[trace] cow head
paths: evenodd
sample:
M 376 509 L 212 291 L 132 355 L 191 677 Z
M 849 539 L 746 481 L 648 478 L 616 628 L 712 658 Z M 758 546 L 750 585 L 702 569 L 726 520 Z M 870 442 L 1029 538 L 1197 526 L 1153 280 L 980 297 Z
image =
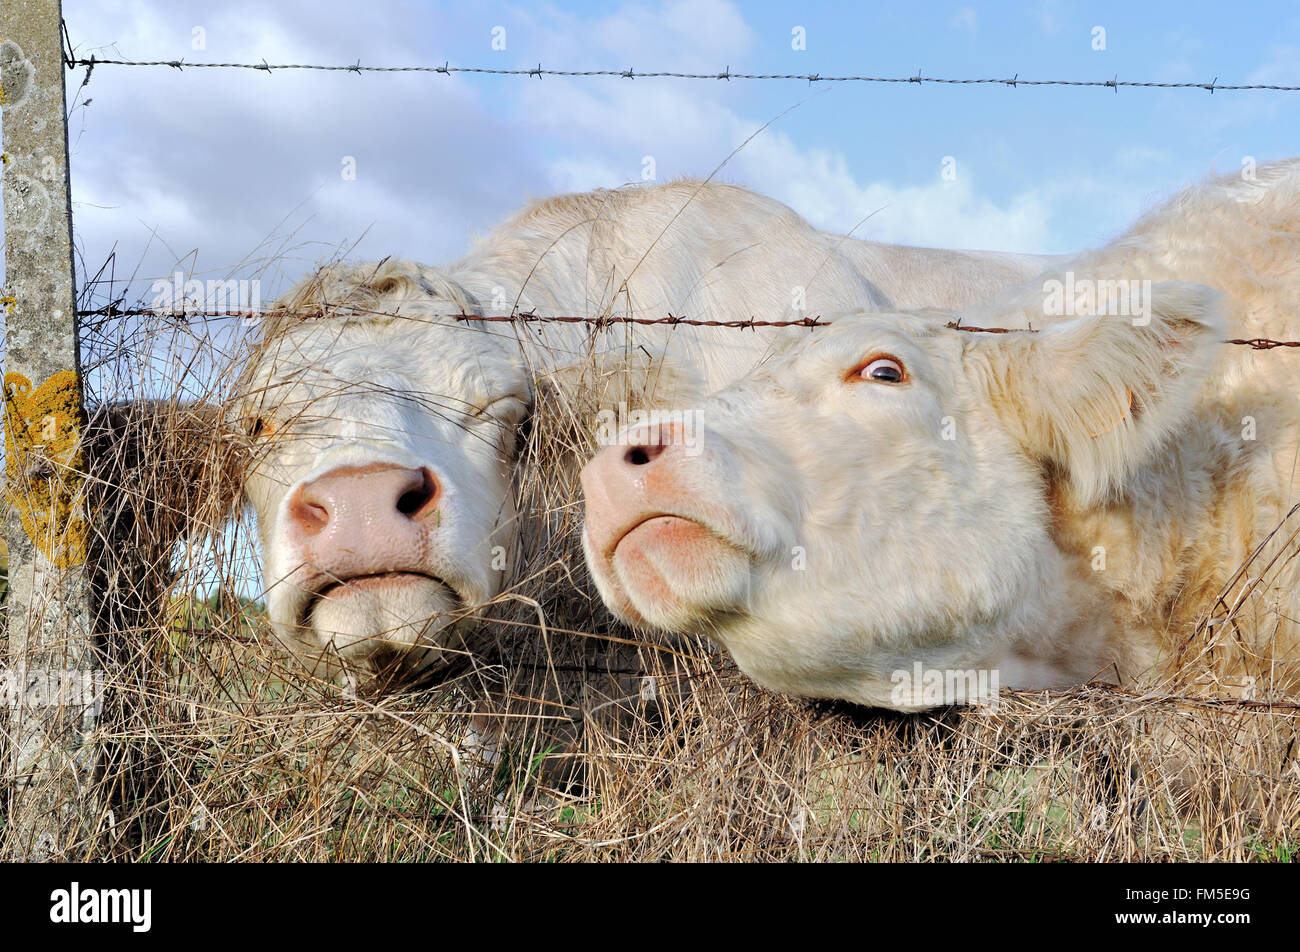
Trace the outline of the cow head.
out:
M 325 268 L 279 301 L 281 316 L 266 329 L 239 387 L 238 415 L 256 447 L 243 492 L 257 513 L 268 614 L 280 641 L 321 675 L 392 684 L 442 667 L 472 649 L 477 612 L 507 586 L 517 566 L 521 529 L 518 468 L 524 421 L 546 395 L 548 437 L 555 443 L 545 462 L 585 443 L 569 431 L 558 440 L 554 428 L 577 417 L 578 395 L 605 402 L 644 398 L 651 390 L 681 394 L 699 388 L 685 368 L 663 369 L 651 350 L 597 352 L 584 345 L 552 349 L 530 328 L 525 334 L 512 324 L 459 321 L 453 315 L 478 311 L 466 292 L 439 272 L 412 263 Z M 567 483 L 574 486 L 581 456 L 574 455 Z M 336 312 L 303 318 L 327 304 Z
M 532 381 L 513 338 L 450 316 L 472 309 L 459 289 L 433 272 L 409 264 L 326 269 L 279 302 L 286 315 L 264 331 L 259 350 L 240 386 L 239 416 L 257 447 L 244 494 L 257 512 L 268 612 L 279 640 L 323 673 L 408 673 L 406 667 L 429 665 L 460 649 L 467 615 L 501 590 L 501 559 L 493 560 L 515 524 L 510 472 L 519 424 L 531 402 Z M 296 317 L 328 303 L 343 313 L 318 317 Z
M 589 463 L 582 475 L 587 507 L 583 547 L 601 594 L 614 612 L 633 625 L 670 631 L 704 631 L 723 643 L 746 674 L 779 691 L 906 709 L 928 705 L 898 702 L 893 674 L 900 670 L 999 667 L 1004 687 L 1040 687 L 1087 679 L 1105 664 L 1097 649 L 1062 651 L 1047 642 L 1075 617 L 1061 594 L 1071 589 L 1071 567 L 1053 542 L 1047 484 L 1057 480 L 1077 506 L 1108 499 L 1187 417 L 1217 349 L 1215 293 L 1193 285 L 1155 285 L 1147 322 L 1093 315 L 1066 321 L 1036 333 L 978 334 L 948 328 L 949 313 L 879 314 L 842 318 L 691 409 L 654 427 L 633 427 Z M 1024 328 L 1032 313 L 1003 314 L 1001 324 Z

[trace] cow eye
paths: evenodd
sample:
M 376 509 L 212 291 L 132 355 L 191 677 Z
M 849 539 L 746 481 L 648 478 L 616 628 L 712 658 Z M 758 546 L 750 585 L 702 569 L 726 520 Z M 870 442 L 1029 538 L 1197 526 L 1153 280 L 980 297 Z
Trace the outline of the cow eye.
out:
M 904 379 L 905 373 L 903 366 L 899 361 L 889 357 L 879 357 L 870 361 L 856 374 L 857 378 L 874 382 L 891 383 L 899 383 Z
M 478 415 L 488 419 L 494 419 L 512 426 L 519 421 L 527 412 L 527 405 L 515 395 L 505 395 L 489 402 L 482 410 L 478 411 Z
M 250 438 L 257 439 L 261 437 L 268 436 L 274 431 L 274 423 L 269 418 L 262 416 L 257 416 L 250 421 L 248 431 Z

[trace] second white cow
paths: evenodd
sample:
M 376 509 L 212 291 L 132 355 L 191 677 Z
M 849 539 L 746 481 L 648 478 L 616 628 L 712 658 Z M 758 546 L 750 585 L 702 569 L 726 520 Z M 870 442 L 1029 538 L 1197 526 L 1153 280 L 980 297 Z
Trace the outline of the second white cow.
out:
M 1234 696 L 1300 688 L 1300 563 L 1294 507 L 1300 499 L 1300 351 L 1229 346 L 1224 337 L 1300 339 L 1300 162 L 1264 168 L 1255 183 L 1230 179 L 1201 185 L 1151 214 L 1121 240 L 970 314 L 966 324 L 1035 329 L 999 334 L 962 331 L 955 312 L 865 315 L 817 332 L 691 409 L 630 430 L 585 468 L 587 560 L 607 605 L 633 626 L 713 635 L 751 678 L 775 690 L 905 710 L 992 699 L 999 688 L 1042 689 L 1102 680 L 1179 679 Z

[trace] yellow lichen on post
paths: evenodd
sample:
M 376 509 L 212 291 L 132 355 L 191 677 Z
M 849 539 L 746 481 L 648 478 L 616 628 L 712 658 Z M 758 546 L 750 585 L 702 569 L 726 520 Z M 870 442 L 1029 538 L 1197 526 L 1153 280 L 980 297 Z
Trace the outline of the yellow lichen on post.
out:
M 79 504 L 83 483 L 80 439 L 83 420 L 78 376 L 72 371 L 59 371 L 34 390 L 29 378 L 15 372 L 4 376 L 6 499 L 18 514 L 28 537 L 56 567 L 64 568 L 85 563 L 88 529 Z

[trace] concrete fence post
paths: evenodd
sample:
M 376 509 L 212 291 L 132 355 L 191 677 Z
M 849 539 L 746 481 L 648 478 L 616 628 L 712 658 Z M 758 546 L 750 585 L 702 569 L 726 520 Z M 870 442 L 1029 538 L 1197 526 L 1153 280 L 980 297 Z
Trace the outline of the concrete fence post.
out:
M 8 858 L 21 860 L 78 859 L 89 851 L 97 818 L 92 790 L 97 761 L 96 736 L 102 680 L 92 638 L 87 561 L 88 530 L 81 442 L 85 417 L 80 369 L 71 236 L 68 153 L 60 0 L 5 0 L 0 12 L 0 116 L 3 122 L 3 187 L 6 271 L 0 311 L 5 319 L 4 394 L 6 537 L 9 557 L 6 607 L 9 653 L 6 675 L 9 808 L 4 838 Z

